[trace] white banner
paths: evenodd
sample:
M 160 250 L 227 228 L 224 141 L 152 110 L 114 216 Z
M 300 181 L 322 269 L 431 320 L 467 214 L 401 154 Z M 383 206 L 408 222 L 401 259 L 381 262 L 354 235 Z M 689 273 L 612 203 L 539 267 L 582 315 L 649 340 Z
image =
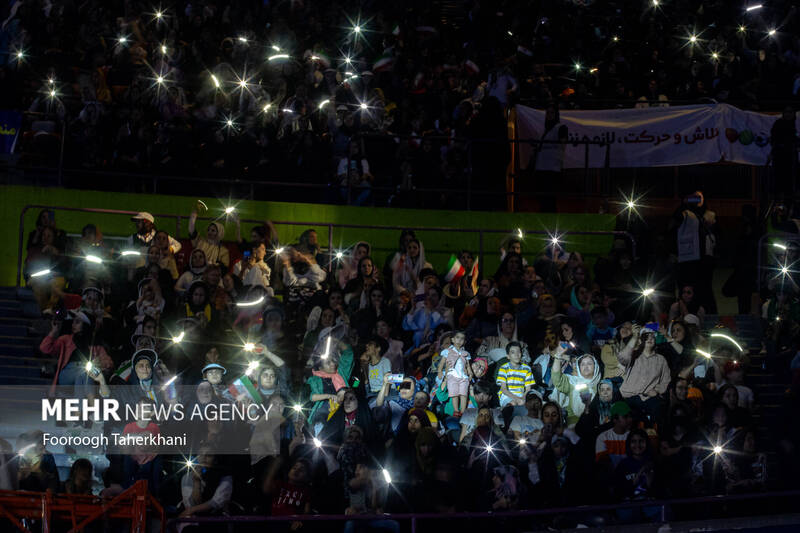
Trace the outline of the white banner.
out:
M 560 111 L 560 122 L 567 127 L 569 140 L 564 157 L 564 168 L 585 168 L 586 146 L 576 142 L 593 141 L 605 145 L 590 145 L 588 163 L 589 168 L 605 168 L 608 149 L 608 164 L 612 167 L 641 167 L 701 164 L 725 161 L 753 165 L 765 165 L 770 152 L 770 132 L 773 124 L 780 115 L 769 115 L 741 110 L 726 104 L 715 104 L 616 110 L 578 111 Z M 516 106 L 518 139 L 541 139 L 544 134 L 545 111 L 519 105 Z M 535 146 L 521 141 L 519 148 L 519 165 L 525 170 L 536 158 Z

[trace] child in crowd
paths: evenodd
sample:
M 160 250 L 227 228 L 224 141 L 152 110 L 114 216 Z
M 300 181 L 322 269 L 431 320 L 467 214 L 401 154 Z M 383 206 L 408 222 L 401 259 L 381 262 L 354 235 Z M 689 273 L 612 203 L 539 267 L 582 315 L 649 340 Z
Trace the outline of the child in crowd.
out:
M 467 407 L 470 381 L 473 377 L 472 369 L 470 363 L 470 354 L 463 348 L 467 338 L 463 331 L 455 331 L 452 336 L 452 344 L 441 352 L 441 358 L 438 369 L 438 376 L 441 381 L 446 373 L 447 379 L 439 386 L 443 389 L 447 388 L 449 396 L 455 403 L 454 416 L 460 417 L 463 412 Z
M 506 347 L 508 361 L 498 369 L 496 382 L 500 390 L 500 407 L 513 406 L 515 413 L 524 415 L 527 411 L 525 407 L 525 399 L 527 394 L 536 383 L 531 368 L 527 365 L 522 363 L 522 352 L 520 343 L 514 341 L 509 343 Z

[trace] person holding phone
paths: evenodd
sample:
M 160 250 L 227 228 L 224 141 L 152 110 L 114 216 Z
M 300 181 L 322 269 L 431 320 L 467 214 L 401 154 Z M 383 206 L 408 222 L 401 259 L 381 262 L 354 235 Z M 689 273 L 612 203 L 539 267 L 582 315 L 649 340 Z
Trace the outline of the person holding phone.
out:
M 570 426 L 575 426 L 585 408 L 585 404 L 592 400 L 601 377 L 599 365 L 591 354 L 585 354 L 576 360 L 577 372 L 574 376 L 562 373 L 562 364 L 567 357 L 564 349 L 561 345 L 555 352 L 552 370 L 552 380 L 556 390 L 555 399 L 567 412 L 567 421 Z
M 87 361 L 91 362 L 93 366 L 103 371 L 110 371 L 113 367 L 113 362 L 102 345 L 94 345 L 94 323 L 83 311 L 73 312 L 70 318 L 70 333 L 59 336 L 64 322 L 62 313 L 56 313 L 53 318 L 51 330 L 40 344 L 39 349 L 44 354 L 58 357 L 56 372 L 50 390 L 50 395 L 55 396 L 56 386 L 79 386 L 84 396 L 90 392 L 88 386 L 90 378 L 100 383 L 101 372 L 95 375 L 88 375 L 86 368 Z

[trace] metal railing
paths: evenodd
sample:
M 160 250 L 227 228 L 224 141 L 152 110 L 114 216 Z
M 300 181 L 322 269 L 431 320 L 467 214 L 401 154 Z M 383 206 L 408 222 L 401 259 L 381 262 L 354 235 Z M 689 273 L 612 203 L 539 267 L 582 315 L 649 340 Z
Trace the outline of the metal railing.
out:
M 410 521 L 410 533 L 416 533 L 419 521 L 435 521 L 461 519 L 486 520 L 541 517 L 568 514 L 572 516 L 578 515 L 607 514 L 620 511 L 649 508 L 659 508 L 659 522 L 669 521 L 672 508 L 681 506 L 723 504 L 766 500 L 774 502 L 782 498 L 797 498 L 800 494 L 800 490 L 712 496 L 666 500 L 644 500 L 632 501 L 619 504 L 577 506 L 514 511 L 492 512 L 422 513 L 390 513 L 378 515 L 309 515 L 275 516 L 248 515 L 234 516 L 198 516 L 182 518 L 175 518 L 169 521 L 170 529 L 178 524 L 187 522 L 205 524 L 221 523 L 236 524 L 244 524 L 303 521 L 328 522 L 369 521 L 381 520 Z M 787 507 L 785 511 L 793 511 L 794 507 Z
M 323 227 L 328 229 L 328 244 L 327 253 L 334 254 L 333 233 L 335 229 L 353 229 L 399 231 L 406 229 L 418 231 L 478 234 L 478 251 L 479 265 L 484 265 L 485 245 L 485 234 L 509 234 L 514 231 L 521 231 L 526 235 L 538 235 L 549 237 L 551 233 L 541 230 L 528 230 L 524 228 L 504 229 L 483 229 L 423 226 L 393 225 L 382 226 L 376 225 L 332 223 L 320 221 L 316 222 L 298 221 L 271 221 L 276 225 Z M 97 208 L 84 208 L 61 206 L 29 204 L 23 207 L 20 213 L 16 283 L 17 288 L 21 286 L 23 277 L 23 271 L 25 235 L 25 216 L 29 209 L 41 209 L 131 216 L 138 213 L 133 211 Z M 632 234 L 626 231 L 606 230 L 581 230 L 573 231 L 565 230 L 564 234 L 588 236 L 610 236 L 624 238 L 630 243 L 632 255 L 636 258 L 636 250 L 637 244 Z M 161 219 L 175 219 L 175 232 L 172 236 L 180 239 L 181 227 L 181 222 L 186 215 L 181 215 L 154 213 L 154 217 Z M 244 223 L 262 224 L 264 220 L 250 219 L 239 219 Z M 198 220 L 214 220 L 214 217 L 198 217 Z

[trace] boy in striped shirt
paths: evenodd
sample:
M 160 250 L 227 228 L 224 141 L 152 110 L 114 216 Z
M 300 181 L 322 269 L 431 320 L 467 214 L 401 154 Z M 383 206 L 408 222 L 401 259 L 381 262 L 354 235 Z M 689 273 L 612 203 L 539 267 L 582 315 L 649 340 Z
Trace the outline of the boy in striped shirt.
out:
M 525 398 L 528 391 L 535 385 L 535 381 L 531 368 L 527 365 L 521 363 L 522 355 L 521 344 L 515 341 L 507 344 L 506 349 L 508 361 L 500 367 L 497 373 L 496 383 L 500 389 L 500 403 L 501 407 L 511 406 L 518 407 L 527 414 L 525 407 Z

